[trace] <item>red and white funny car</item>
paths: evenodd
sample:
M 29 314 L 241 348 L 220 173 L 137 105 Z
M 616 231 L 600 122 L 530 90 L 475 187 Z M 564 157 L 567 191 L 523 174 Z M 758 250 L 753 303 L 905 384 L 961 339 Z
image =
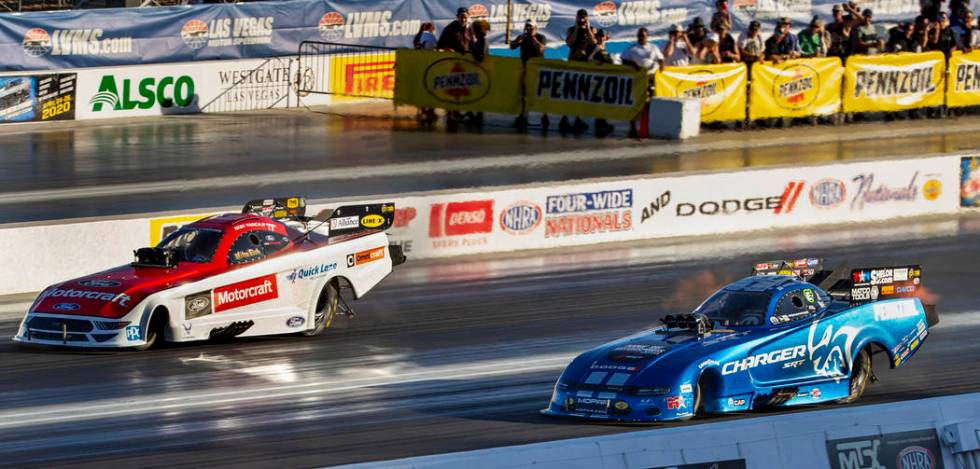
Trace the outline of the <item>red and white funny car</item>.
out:
M 161 340 L 183 342 L 225 337 L 297 333 L 313 336 L 328 328 L 337 311 L 353 314 L 340 295 L 341 287 L 350 287 L 356 300 L 369 291 L 406 259 L 398 246 L 390 246 L 385 231 L 394 221 L 394 203 L 338 207 L 327 220 L 318 221 L 305 217 L 305 201 L 299 197 L 250 201 L 240 214 L 215 215 L 184 226 L 169 235 L 155 247 L 138 249 L 134 263 L 50 286 L 36 298 L 13 340 L 22 343 L 63 346 L 147 349 Z

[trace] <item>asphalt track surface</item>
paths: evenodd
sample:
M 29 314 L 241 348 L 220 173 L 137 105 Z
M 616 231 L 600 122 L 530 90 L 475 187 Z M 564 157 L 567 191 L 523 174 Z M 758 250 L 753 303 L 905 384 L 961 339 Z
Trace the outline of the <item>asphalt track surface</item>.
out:
M 621 426 L 548 419 L 536 413 L 548 401 L 554 381 L 572 355 L 608 340 L 654 325 L 665 313 L 689 310 L 717 287 L 744 274 L 754 261 L 776 257 L 824 256 L 832 266 L 844 260 L 857 265 L 921 262 L 928 299 L 938 303 L 942 321 L 911 361 L 899 370 L 888 370 L 884 359 L 874 361 L 881 381 L 870 387 L 860 405 L 978 391 L 975 360 L 980 354 L 980 318 L 975 281 L 980 255 L 980 216 L 829 229 L 818 233 L 759 233 L 736 237 L 652 242 L 452 261 L 406 263 L 367 297 L 355 303 L 357 317 L 314 339 L 288 336 L 181 345 L 145 352 L 78 352 L 16 347 L 6 339 L 15 333 L 16 317 L 31 301 L 26 297 L 7 298 L 0 308 L 0 466 L 144 467 L 163 466 L 305 467 L 351 463 L 648 429 L 658 426 Z M 751 414 L 698 417 L 686 425 L 767 415 Z
M 941 153 L 974 148 L 980 117 L 831 126 L 827 125 L 751 131 L 707 131 L 698 138 L 680 143 L 659 141 L 638 142 L 621 138 L 562 138 L 555 133 L 518 135 L 502 121 L 491 121 L 482 133 L 419 129 L 413 119 L 325 113 L 295 110 L 60 123 L 10 125 L 0 128 L 0 223 L 24 222 L 235 206 L 257 197 L 296 194 L 319 199 L 568 180 L 586 178 L 722 170 L 751 166 L 808 164 L 832 161 Z

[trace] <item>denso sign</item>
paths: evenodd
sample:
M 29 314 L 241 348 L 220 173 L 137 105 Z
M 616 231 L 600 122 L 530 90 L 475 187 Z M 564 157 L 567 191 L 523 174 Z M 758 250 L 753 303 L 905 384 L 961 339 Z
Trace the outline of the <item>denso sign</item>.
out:
M 492 231 L 494 222 L 493 209 L 493 200 L 481 200 L 477 201 L 457 202 L 432 204 L 430 211 L 430 219 L 429 234 L 430 238 L 437 238 L 445 236 L 456 236 L 473 234 L 488 233 Z

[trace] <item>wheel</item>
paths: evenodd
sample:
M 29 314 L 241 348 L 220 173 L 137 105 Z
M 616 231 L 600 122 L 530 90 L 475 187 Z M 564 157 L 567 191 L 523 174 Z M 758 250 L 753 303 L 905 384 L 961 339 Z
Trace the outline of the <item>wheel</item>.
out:
M 340 296 L 339 291 L 339 282 L 335 279 L 326 284 L 318 299 L 317 304 L 316 311 L 314 315 L 314 327 L 300 333 L 306 336 L 315 336 L 320 334 L 329 327 L 334 317 L 337 310 Z
M 872 373 L 872 362 L 871 355 L 867 348 L 861 350 L 856 358 L 851 371 L 850 384 L 850 392 L 848 397 L 837 400 L 838 403 L 847 404 L 855 402 L 862 396 L 871 377 Z
M 139 346 L 134 347 L 134 349 L 141 351 L 147 350 L 154 347 L 159 342 L 163 342 L 164 331 L 167 321 L 167 314 L 165 310 L 155 310 L 147 327 L 146 336 L 146 340 L 144 344 Z
M 692 411 L 691 415 L 679 418 L 678 420 L 682 421 L 686 421 L 692 419 L 697 415 L 700 410 L 702 403 L 702 386 L 700 380 L 695 387 L 694 400 Z

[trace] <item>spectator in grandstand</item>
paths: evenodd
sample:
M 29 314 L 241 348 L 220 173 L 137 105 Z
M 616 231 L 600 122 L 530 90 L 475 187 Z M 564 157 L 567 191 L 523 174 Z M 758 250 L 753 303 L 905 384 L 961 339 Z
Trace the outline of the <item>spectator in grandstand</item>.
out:
M 878 25 L 873 24 L 873 13 L 871 9 L 865 9 L 861 14 L 862 22 L 851 30 L 851 54 L 874 55 L 883 52 L 885 47 L 885 38 Z
M 944 12 L 941 12 L 937 15 L 936 22 L 932 24 L 929 38 L 928 49 L 934 51 L 942 51 L 948 57 L 956 47 L 957 41 L 956 35 L 951 27 L 948 15 Z
M 844 59 L 850 52 L 850 32 L 856 21 L 845 16 L 845 4 L 838 4 L 833 6 L 832 12 L 834 21 L 826 28 L 830 36 L 830 42 L 827 54 L 830 56 L 835 56 Z
M 694 55 L 691 59 L 691 64 L 716 64 L 721 63 L 719 44 L 720 39 L 718 33 L 712 32 L 707 34 L 703 40 L 696 46 L 696 51 Z
M 980 44 L 980 32 L 976 28 L 974 15 L 970 10 L 964 14 L 962 26 L 955 26 L 952 28 L 956 34 L 957 38 L 957 49 L 965 53 L 969 53 Z
M 722 22 L 713 30 L 719 37 L 719 50 L 722 63 L 735 63 L 741 61 L 741 57 L 737 43 L 733 36 L 730 33 L 730 27 L 729 23 Z
M 768 38 L 765 43 L 765 52 L 766 60 L 776 63 L 780 63 L 790 59 L 798 58 L 800 55 L 799 45 L 796 36 L 789 31 L 791 21 L 786 17 L 781 17 L 777 24 L 773 35 Z
M 903 22 L 889 30 L 889 38 L 886 44 L 885 50 L 890 53 L 913 52 L 920 52 L 921 48 L 916 39 L 916 28 L 914 24 Z
M 647 28 L 641 27 L 637 32 L 637 43 L 629 47 L 621 56 L 622 63 L 633 67 L 637 70 L 642 70 L 648 72 L 650 81 L 648 88 L 648 94 L 652 95 L 653 76 L 656 70 L 663 70 L 664 64 L 664 57 L 659 48 L 655 45 L 649 42 L 649 32 Z M 629 138 L 637 138 L 638 134 L 635 122 L 631 120 L 630 125 Z
M 610 37 L 607 31 L 603 29 L 599 29 L 596 36 L 597 40 L 597 44 L 590 58 L 590 61 L 597 64 L 613 64 L 612 58 L 606 49 L 606 44 Z M 595 119 L 595 136 L 598 138 L 604 138 L 613 132 L 615 126 L 608 123 L 607 119 L 601 118 Z
M 738 46 L 741 58 L 749 67 L 753 63 L 764 59 L 765 49 L 765 44 L 760 33 L 761 29 L 761 22 L 753 20 L 750 24 L 746 32 L 742 33 L 738 41 Z
M 567 29 L 565 42 L 569 49 L 569 55 L 568 60 L 573 61 L 588 61 L 599 41 L 597 37 L 598 31 L 590 24 L 587 10 L 581 9 L 577 11 L 575 24 Z M 563 116 L 559 124 L 559 132 L 563 134 L 571 133 L 580 134 L 588 129 L 588 125 L 576 115 L 574 126 L 569 123 L 568 116 Z
M 695 17 L 689 25 L 687 32 L 687 36 L 691 44 L 695 46 L 700 45 L 700 42 L 707 36 L 707 30 L 701 17 Z
M 935 18 L 941 10 L 941 3 L 946 0 L 920 0 L 920 6 L 921 10 L 920 13 L 928 18 Z M 953 7 L 957 0 L 953 0 L 950 6 Z
M 457 10 L 457 19 L 448 24 L 440 36 L 436 46 L 440 49 L 454 51 L 461 54 L 469 52 L 469 48 L 473 40 L 473 33 L 469 23 L 469 13 L 467 8 L 462 7 Z
M 664 49 L 665 61 L 665 66 L 686 66 L 690 64 L 691 54 L 695 49 L 683 28 L 679 24 L 675 24 L 670 27 L 668 39 Z
M 966 13 L 971 11 L 969 7 L 969 0 L 959 1 L 954 0 L 950 2 L 949 11 L 951 15 L 950 20 L 951 27 L 955 28 L 959 27 L 961 28 L 965 26 L 966 22 Z
M 414 49 L 423 50 L 432 50 L 436 49 L 438 41 L 435 34 L 436 30 L 432 22 L 426 22 L 421 25 L 420 29 L 413 39 L 413 45 Z
M 928 45 L 931 28 L 930 26 L 931 22 L 928 16 L 922 15 L 918 15 L 914 25 L 913 37 L 916 44 L 915 52 L 920 52 L 928 50 Z
M 472 41 L 470 45 L 470 50 L 477 62 L 482 62 L 487 55 L 489 55 L 489 47 L 486 38 L 487 34 L 490 30 L 490 24 L 485 20 L 477 20 L 471 26 L 473 37 Z
M 711 18 L 710 24 L 711 30 L 715 31 L 724 23 L 730 30 L 733 23 L 733 19 L 729 10 L 729 6 L 727 0 L 715 0 L 715 7 L 716 9 Z
M 528 19 L 525 23 L 523 32 L 511 41 L 510 46 L 511 50 L 520 48 L 520 58 L 524 63 L 533 58 L 543 58 L 544 56 L 547 41 L 544 35 L 537 32 L 537 22 L 533 19 Z M 517 129 L 523 131 L 527 129 L 527 117 L 524 113 L 518 116 L 513 125 Z M 550 126 L 550 121 L 546 112 L 541 119 L 541 127 L 543 132 L 547 132 Z
M 813 16 L 807 28 L 801 31 L 798 36 L 801 57 L 807 58 L 818 57 L 825 57 L 829 48 L 830 40 L 829 35 L 825 30 L 823 20 L 817 16 Z

